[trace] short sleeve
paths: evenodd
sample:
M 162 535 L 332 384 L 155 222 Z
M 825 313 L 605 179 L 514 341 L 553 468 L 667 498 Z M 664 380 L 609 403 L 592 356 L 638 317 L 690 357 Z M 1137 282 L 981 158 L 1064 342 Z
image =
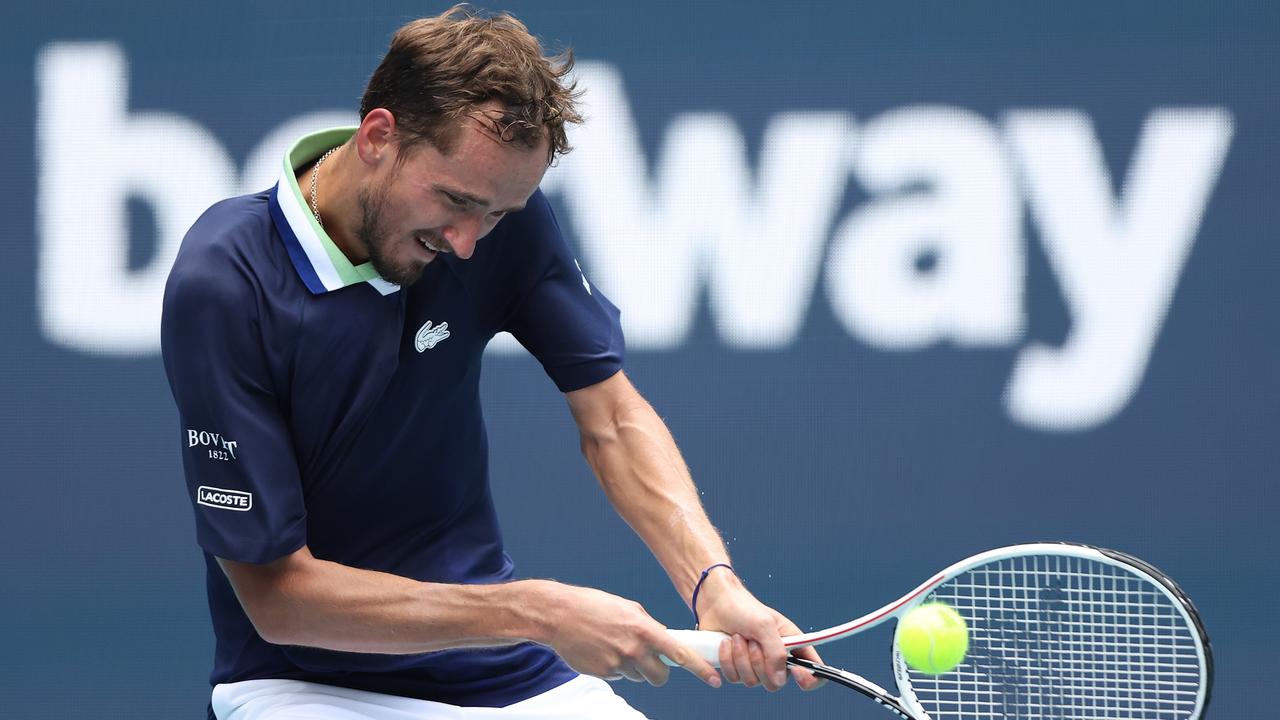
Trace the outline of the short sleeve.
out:
M 532 283 L 516 303 L 504 328 L 537 358 L 560 391 L 568 392 L 586 387 L 607 379 L 622 369 L 625 349 L 619 311 L 599 289 L 591 284 L 567 245 L 545 197 L 539 192 L 530 199 L 529 206 L 519 214 L 518 241 L 533 255 L 524 259 L 524 267 L 532 271 Z
M 195 513 L 198 544 L 216 557 L 250 563 L 265 563 L 294 552 L 305 544 L 305 509 L 299 473 L 289 433 L 272 380 L 263 335 L 262 303 L 254 279 L 225 254 L 206 251 L 200 259 L 181 252 L 168 281 L 164 298 L 161 339 L 165 369 L 180 416 L 180 443 L 186 482 Z

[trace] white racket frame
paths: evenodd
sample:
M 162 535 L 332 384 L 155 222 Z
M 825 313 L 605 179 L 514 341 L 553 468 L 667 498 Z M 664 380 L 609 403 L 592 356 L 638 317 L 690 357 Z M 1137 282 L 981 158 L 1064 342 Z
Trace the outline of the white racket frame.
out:
M 1145 577 L 1168 598 L 1181 615 L 1187 626 L 1199 631 L 1199 622 L 1191 617 L 1185 600 L 1177 596 L 1162 579 L 1133 564 L 1114 558 L 1094 547 L 1074 544 L 1045 542 L 1013 545 L 994 549 L 968 557 L 947 567 L 902 597 L 872 612 L 842 624 L 818 631 L 783 637 L 783 644 L 788 650 L 825 644 L 871 629 L 890 619 L 896 619 L 925 601 L 932 590 L 975 567 L 1007 559 L 1033 555 L 1049 555 L 1080 558 L 1119 568 Z M 714 631 L 684 630 L 668 630 L 674 637 L 713 665 L 719 667 L 719 646 L 728 635 Z M 906 667 L 894 645 L 893 653 L 894 674 L 903 705 L 921 718 L 929 718 L 928 714 L 920 705 L 910 683 Z M 1204 640 L 1200 632 L 1192 631 L 1197 658 L 1202 673 L 1207 673 L 1208 664 Z M 1192 718 L 1200 718 L 1207 698 L 1209 679 L 1201 677 Z

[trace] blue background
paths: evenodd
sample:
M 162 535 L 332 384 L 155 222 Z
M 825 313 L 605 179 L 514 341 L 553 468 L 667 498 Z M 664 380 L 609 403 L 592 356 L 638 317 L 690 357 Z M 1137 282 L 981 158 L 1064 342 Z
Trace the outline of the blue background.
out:
M 1156 106 L 1217 106 L 1230 110 L 1236 130 L 1140 386 L 1119 414 L 1097 427 L 1060 434 L 1019 425 L 1006 415 L 999 398 L 1021 343 L 1062 341 L 1071 321 L 1032 227 L 1027 252 L 1027 332 L 1011 347 L 887 352 L 863 344 L 840 328 L 826 303 L 815 298 L 798 340 L 779 351 L 734 352 L 719 340 L 704 302 L 689 341 L 671 351 L 632 351 L 628 373 L 673 429 L 745 581 L 761 596 L 808 628 L 830 625 L 889 601 L 953 560 L 1002 543 L 1067 538 L 1127 550 L 1166 570 L 1198 601 L 1219 660 L 1213 717 L 1264 717 L 1280 627 L 1264 603 L 1280 589 L 1273 561 L 1280 416 L 1275 270 L 1280 267 L 1276 170 L 1280 165 L 1280 7 L 1271 3 L 1115 2 L 1088 7 L 1013 3 L 504 3 L 543 38 L 573 45 L 581 59 L 607 61 L 621 72 L 646 154 L 653 155 L 672 116 L 691 111 L 729 112 L 754 148 L 769 117 L 788 109 L 842 110 L 862 119 L 911 103 L 961 106 L 994 120 L 1009 108 L 1077 108 L 1091 116 L 1113 178 L 1123 178 L 1143 118 Z M 129 107 L 175 113 L 202 124 L 240 164 L 266 131 L 305 111 L 354 109 L 364 82 L 399 23 L 443 8 L 406 2 L 277 4 L 46 2 L 6 8 L 0 53 L 0 239 L 7 255 L 0 293 L 0 481 L 0 689 L 6 718 L 203 718 L 212 646 L 200 563 L 176 447 L 177 419 L 157 354 L 126 358 L 56 346 L 39 331 L 36 302 L 36 57 L 49 43 L 88 40 L 115 42 L 129 58 Z M 667 625 L 687 625 L 687 613 L 642 545 L 612 513 L 578 454 L 575 428 L 558 393 L 529 357 L 496 355 L 487 359 L 484 391 L 491 433 L 493 481 L 510 551 L 520 573 L 591 585 L 638 600 Z M 823 716 L 881 717 L 882 711 L 833 688 L 814 694 L 709 688 L 677 676 L 665 688 L 618 684 L 631 702 L 654 718 Z M 888 632 L 831 647 L 825 657 L 889 684 Z M 140 263 L 155 246 L 155 229 L 141 205 L 130 233 Z M 93 243 L 94 217 L 69 217 L 84 233 Z M 851 190 L 837 217 L 864 200 Z

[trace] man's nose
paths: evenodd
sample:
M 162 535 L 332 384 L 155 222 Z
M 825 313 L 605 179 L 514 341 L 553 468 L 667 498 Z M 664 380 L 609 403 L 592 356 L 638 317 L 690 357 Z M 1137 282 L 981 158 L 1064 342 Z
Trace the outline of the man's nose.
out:
M 481 223 L 478 219 L 469 216 L 458 219 L 453 223 L 443 229 L 442 234 L 449 247 L 450 251 L 462 259 L 468 259 L 473 253 L 482 232 Z

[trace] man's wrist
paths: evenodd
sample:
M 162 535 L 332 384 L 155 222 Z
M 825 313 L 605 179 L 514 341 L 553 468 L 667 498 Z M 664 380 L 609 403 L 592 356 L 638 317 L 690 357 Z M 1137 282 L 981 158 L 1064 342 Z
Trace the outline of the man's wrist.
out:
M 561 623 L 560 618 L 564 603 L 560 593 L 564 587 L 554 581 L 536 580 L 523 580 L 507 584 L 507 587 L 513 591 L 508 599 L 509 609 L 515 620 L 513 633 L 516 637 L 545 645 L 549 645 Z
M 697 590 L 696 607 L 692 596 L 690 600 L 690 608 L 695 614 L 695 623 L 707 616 L 711 611 L 723 598 L 745 591 L 745 587 L 735 571 L 730 567 L 715 567 L 706 574 Z
M 698 601 L 703 587 L 713 571 L 719 570 L 723 573 L 733 573 L 734 571 L 731 565 L 727 562 L 717 562 L 709 565 L 701 571 L 693 589 L 689 603 L 691 609 L 694 617 L 694 628 L 696 629 L 700 627 Z
M 708 574 L 707 578 L 703 583 L 702 591 L 704 594 L 714 590 L 724 591 L 734 589 L 746 589 L 735 571 L 722 571 L 718 569 Z

